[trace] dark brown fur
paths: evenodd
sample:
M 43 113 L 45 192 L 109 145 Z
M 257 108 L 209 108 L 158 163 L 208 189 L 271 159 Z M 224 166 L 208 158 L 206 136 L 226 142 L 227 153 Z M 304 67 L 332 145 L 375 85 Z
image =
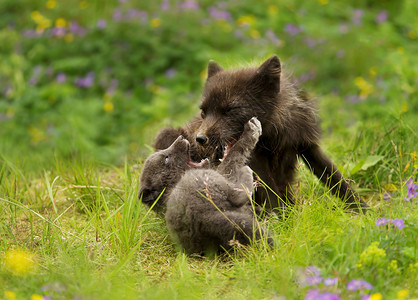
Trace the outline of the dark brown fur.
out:
M 330 187 L 331 191 L 343 200 L 348 208 L 355 210 L 368 208 L 367 204 L 362 201 L 357 194 L 343 178 L 341 173 L 321 149 L 320 145 L 320 126 L 314 101 L 309 99 L 282 70 L 280 61 L 276 56 L 272 56 L 259 67 L 234 70 L 224 70 L 217 63 L 210 61 L 208 68 L 208 77 L 204 88 L 201 105 L 201 115 L 196 117 L 188 124 L 182 128 L 177 129 L 169 128 L 163 129 L 157 137 L 154 144 L 155 149 L 162 149 L 170 140 L 166 137 L 180 132 L 191 142 L 193 151 L 193 159 L 208 157 L 215 163 L 222 155 L 224 145 L 234 143 L 243 131 L 244 125 L 248 120 L 255 116 L 261 121 L 263 128 L 263 133 L 252 155 L 250 166 L 254 171 L 274 192 L 264 189 L 257 189 L 256 200 L 260 205 L 267 204 L 268 208 L 284 207 L 286 203 L 294 204 L 293 195 L 291 185 L 294 179 L 298 155 L 323 183 Z
M 255 117 L 248 122 L 240 139 L 231 149 L 229 153 L 219 165 L 216 170 L 192 168 L 188 166 L 189 153 L 189 142 L 182 137 L 178 137 L 170 147 L 152 154 L 145 162 L 141 176 L 141 189 L 140 193 L 144 202 L 150 205 L 165 190 L 158 202 L 159 209 L 166 207 L 165 217 L 168 227 L 174 238 L 184 251 L 189 254 L 195 253 L 202 254 L 215 253 L 223 249 L 231 249 L 231 240 L 235 239 L 241 244 L 247 244 L 254 238 L 260 239 L 264 234 L 264 230 L 255 222 L 253 211 L 249 201 L 249 196 L 252 192 L 253 186 L 253 177 L 251 169 L 245 165 L 261 134 L 261 124 Z M 269 236 L 268 241 L 272 245 L 272 240 Z

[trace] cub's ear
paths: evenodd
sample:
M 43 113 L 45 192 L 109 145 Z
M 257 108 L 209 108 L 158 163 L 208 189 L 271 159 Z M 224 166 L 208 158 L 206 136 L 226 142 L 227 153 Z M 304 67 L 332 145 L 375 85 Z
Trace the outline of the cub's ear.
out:
M 157 199 L 160 194 L 157 191 L 148 189 L 146 188 L 141 188 L 138 194 L 138 199 L 141 200 L 142 198 L 142 203 L 145 203 L 149 205 Z
M 219 64 L 212 60 L 210 60 L 208 66 L 208 77 L 206 78 L 209 78 L 213 76 L 219 72 L 223 71 L 224 70 Z
M 185 136 L 183 135 L 185 134 L 183 129 L 179 128 L 180 129 L 176 129 L 169 127 L 167 127 L 159 131 L 155 139 L 154 140 L 153 146 L 156 151 L 166 149 L 171 146 L 171 144 L 181 135 Z
M 257 90 L 267 90 L 279 93 L 280 89 L 281 63 L 279 59 L 275 54 L 268 59 L 258 68 L 254 77 L 254 83 L 256 86 Z

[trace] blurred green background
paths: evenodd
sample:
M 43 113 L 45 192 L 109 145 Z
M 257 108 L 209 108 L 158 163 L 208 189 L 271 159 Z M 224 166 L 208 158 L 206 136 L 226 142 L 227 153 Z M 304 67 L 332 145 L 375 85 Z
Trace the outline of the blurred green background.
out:
M 226 68 L 258 63 L 276 53 L 304 88 L 320 100 L 322 124 L 325 137 L 337 132 L 343 146 L 349 137 L 361 139 L 365 127 L 372 139 L 382 140 L 382 132 L 389 133 L 394 123 L 404 122 L 417 133 L 418 2 L 414 0 L 392 1 L 377 0 L 337 1 L 328 0 L 232 1 L 121 0 L 117 1 L 77 0 L 1 0 L 0 9 L 0 153 L 12 160 L 24 160 L 33 167 L 47 166 L 54 156 L 67 159 L 82 157 L 110 163 L 119 163 L 127 157 L 134 158 L 148 155 L 153 135 L 163 126 L 182 124 L 197 112 L 208 59 L 214 59 Z M 400 139 L 416 141 L 417 137 L 410 131 L 396 132 Z

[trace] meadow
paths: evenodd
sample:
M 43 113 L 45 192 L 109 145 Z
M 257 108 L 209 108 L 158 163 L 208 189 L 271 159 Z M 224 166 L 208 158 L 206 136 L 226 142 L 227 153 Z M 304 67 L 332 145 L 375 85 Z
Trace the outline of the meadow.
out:
M 134 0 L 105 1 L 91 0 L 2 0 L 0 5 L 0 208 L 0 297 L 7 299 L 214 299 L 418 299 L 418 215 L 417 211 L 418 169 L 418 42 L 418 3 L 413 0 L 394 1 L 264 0 L 257 1 L 171 0 L 146 1 Z M 309 171 L 300 160 L 299 175 L 294 185 L 297 203 L 283 220 L 272 216 L 264 222 L 274 235 L 275 247 L 271 250 L 262 242 L 247 247 L 239 246 L 232 252 L 212 258 L 184 255 L 173 245 L 163 220 L 137 200 L 138 181 L 143 161 L 152 151 L 151 143 L 157 131 L 167 125 L 180 126 L 197 113 L 208 61 L 212 58 L 226 68 L 243 67 L 260 63 L 275 53 L 299 82 L 318 102 L 323 134 L 323 147 L 363 199 L 372 207 L 365 216 L 344 211 L 341 203 Z

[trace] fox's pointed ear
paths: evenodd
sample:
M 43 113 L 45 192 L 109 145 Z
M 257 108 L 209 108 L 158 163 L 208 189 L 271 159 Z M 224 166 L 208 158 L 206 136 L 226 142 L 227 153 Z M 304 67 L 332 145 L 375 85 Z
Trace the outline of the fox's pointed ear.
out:
M 213 76 L 219 72 L 223 71 L 224 70 L 219 64 L 212 60 L 210 60 L 208 66 L 208 78 L 212 77 Z
M 273 90 L 276 92 L 280 91 L 281 64 L 279 59 L 275 54 L 268 59 L 257 69 L 255 77 L 255 82 L 259 85 L 258 88 Z

